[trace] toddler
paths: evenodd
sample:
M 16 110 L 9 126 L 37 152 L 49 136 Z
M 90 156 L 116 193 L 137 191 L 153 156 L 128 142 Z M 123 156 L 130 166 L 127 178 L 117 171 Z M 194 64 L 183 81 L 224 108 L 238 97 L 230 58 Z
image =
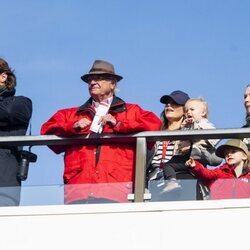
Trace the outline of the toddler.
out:
M 179 183 L 176 179 L 176 172 L 188 171 L 185 162 L 189 159 L 190 155 L 193 159 L 195 159 L 206 165 L 208 164 L 213 166 L 221 163 L 222 159 L 215 155 L 215 147 L 220 140 L 198 140 L 194 141 L 179 141 L 175 142 L 174 155 L 171 160 L 164 164 L 163 168 L 164 172 L 164 179 L 168 181 L 162 191 L 162 193 L 168 192 L 174 189 L 181 187 Z M 184 108 L 185 118 L 181 126 L 181 130 L 200 129 L 215 129 L 214 125 L 208 121 L 208 107 L 207 103 L 201 98 L 192 98 L 187 101 Z

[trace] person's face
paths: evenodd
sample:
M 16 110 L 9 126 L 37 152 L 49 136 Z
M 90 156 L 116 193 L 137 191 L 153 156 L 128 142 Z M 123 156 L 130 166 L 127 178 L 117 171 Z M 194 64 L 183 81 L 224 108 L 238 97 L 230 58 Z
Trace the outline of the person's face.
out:
M 180 105 L 171 100 L 170 99 L 168 103 L 166 103 L 164 111 L 165 111 L 165 115 L 168 121 L 178 121 L 182 119 L 184 114 L 184 110 L 183 106 Z
M 250 86 L 248 86 L 245 91 L 244 96 L 244 104 L 247 114 L 250 115 Z
M 234 147 L 225 149 L 224 154 L 226 163 L 230 166 L 236 165 L 237 167 L 243 160 L 244 162 L 247 158 L 246 154 L 241 150 L 236 148 L 232 148 Z
M 89 76 L 88 80 L 89 92 L 92 98 L 97 101 L 101 101 L 113 96 L 114 91 L 115 87 L 115 82 L 114 78 L 108 76 L 102 75 L 92 75 L 94 76 Z
M 204 118 L 206 114 L 205 112 L 205 108 L 203 104 L 204 103 L 202 103 L 198 101 L 194 100 L 195 101 L 188 101 L 185 106 L 184 111 L 185 109 L 185 117 L 194 121 L 199 121 L 203 118 Z
M 0 74 L 0 85 L 5 85 L 5 82 L 7 78 L 7 74 L 4 72 Z

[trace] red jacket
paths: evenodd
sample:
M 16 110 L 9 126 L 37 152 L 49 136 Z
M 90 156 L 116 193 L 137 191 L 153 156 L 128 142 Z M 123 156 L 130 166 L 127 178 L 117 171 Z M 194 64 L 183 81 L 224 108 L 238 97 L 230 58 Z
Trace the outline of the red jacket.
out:
M 64 184 L 79 184 L 77 185 L 65 185 L 65 203 L 69 203 L 75 200 L 82 199 L 86 199 L 90 197 L 111 199 L 120 202 L 127 202 L 127 194 L 132 193 L 132 186 L 134 178 L 135 158 L 135 143 L 113 143 L 100 145 L 102 144 L 75 145 L 49 146 L 57 154 L 65 152 L 64 159 L 65 166 L 64 175 Z M 156 115 L 151 112 L 142 110 L 137 104 L 128 104 L 114 95 L 113 101 L 108 112 L 113 115 L 117 121 L 117 125 L 113 127 L 107 123 L 103 129 L 103 133 L 133 133 L 150 130 L 160 130 L 161 121 Z M 56 113 L 46 122 L 42 125 L 41 134 L 46 135 L 52 134 L 60 136 L 67 136 L 93 133 L 89 130 L 89 126 L 81 131 L 77 131 L 73 128 L 73 124 L 81 118 L 87 118 L 92 121 L 95 114 L 95 110 L 92 105 L 91 97 L 82 107 L 60 110 Z
M 191 168 L 191 172 L 199 179 L 209 188 L 210 192 L 210 199 L 215 199 L 250 198 L 250 172 L 249 168 L 243 169 L 242 175 L 237 178 L 233 169 L 233 168 L 225 164 L 215 169 L 209 169 L 205 168 L 202 164 L 197 161 L 196 160 L 196 164 L 195 168 Z

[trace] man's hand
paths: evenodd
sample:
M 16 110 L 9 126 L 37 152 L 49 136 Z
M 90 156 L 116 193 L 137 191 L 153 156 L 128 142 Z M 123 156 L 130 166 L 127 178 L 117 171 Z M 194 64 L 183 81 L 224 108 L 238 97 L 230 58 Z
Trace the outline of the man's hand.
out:
M 110 114 L 109 114 L 102 116 L 99 121 L 99 124 L 103 124 L 101 125 L 103 126 L 108 123 L 110 123 L 114 126 L 115 126 L 117 122 L 115 118 Z
M 74 123 L 73 128 L 78 129 L 83 129 L 90 125 L 91 123 L 91 121 L 90 120 L 86 118 L 83 118 L 78 121 Z

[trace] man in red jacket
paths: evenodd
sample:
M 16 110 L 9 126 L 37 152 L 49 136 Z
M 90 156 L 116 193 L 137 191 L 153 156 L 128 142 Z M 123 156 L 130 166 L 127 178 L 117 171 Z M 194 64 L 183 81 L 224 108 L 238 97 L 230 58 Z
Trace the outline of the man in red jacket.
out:
M 133 133 L 152 130 L 160 130 L 161 121 L 156 115 L 151 112 L 144 110 L 136 104 L 130 104 L 125 102 L 115 95 L 117 83 L 123 78 L 116 73 L 112 64 L 108 62 L 100 60 L 96 60 L 89 72 L 80 78 L 87 83 L 90 95 L 91 96 L 82 106 L 60 110 L 53 115 L 49 120 L 42 125 L 41 134 L 46 135 L 69 136 L 82 134 L 99 133 Z M 64 175 L 65 191 L 65 203 L 75 203 L 122 202 L 128 202 L 127 195 L 132 192 L 132 187 L 134 178 L 135 160 L 135 144 L 127 143 L 114 143 L 110 144 L 67 145 L 63 146 L 49 146 L 57 154 L 65 152 L 64 159 L 65 166 Z
M 224 144 L 220 146 L 216 149 L 216 154 L 217 156 L 225 159 L 225 164 L 215 169 L 208 169 L 204 167 L 201 163 L 190 158 L 186 163 L 192 173 L 199 179 L 209 188 L 210 192 L 210 199 L 219 199 L 242 198 L 250 198 L 250 179 L 249 158 L 249 154 L 247 146 L 242 140 L 238 139 L 230 139 Z

